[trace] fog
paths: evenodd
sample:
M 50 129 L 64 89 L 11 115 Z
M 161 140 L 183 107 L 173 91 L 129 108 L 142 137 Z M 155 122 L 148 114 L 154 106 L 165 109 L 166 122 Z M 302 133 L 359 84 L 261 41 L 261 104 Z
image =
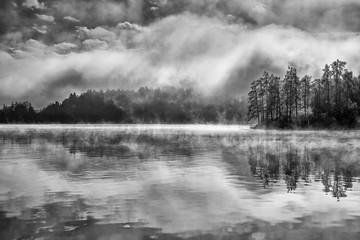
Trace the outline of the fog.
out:
M 282 76 L 288 65 L 297 67 L 300 75 L 308 74 L 318 78 L 321 74 L 321 70 L 325 64 L 340 59 L 347 62 L 349 68 L 358 74 L 360 68 L 359 53 L 360 3 L 354 0 L 338 1 L 297 1 L 293 0 L 251 1 L 228 1 L 218 0 L 184 1 L 167 0 L 147 1 L 134 0 L 124 1 L 105 0 L 99 1 L 44 1 L 30 0 L 13 3 L 7 0 L 2 3 L 0 22 L 0 103 L 7 103 L 16 100 L 30 100 L 37 107 L 43 107 L 50 101 L 61 100 L 73 92 L 80 92 L 90 89 L 127 88 L 136 89 L 141 86 L 156 87 L 170 86 L 193 87 L 207 94 L 222 94 L 239 96 L 247 93 L 250 83 L 265 70 L 276 73 Z

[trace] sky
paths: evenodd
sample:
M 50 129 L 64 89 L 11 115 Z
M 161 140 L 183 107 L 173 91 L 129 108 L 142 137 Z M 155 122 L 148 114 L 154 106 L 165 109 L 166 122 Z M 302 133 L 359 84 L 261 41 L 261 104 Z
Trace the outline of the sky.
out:
M 178 87 L 191 87 L 210 95 L 239 96 L 247 94 L 251 81 L 259 77 L 263 71 L 269 71 L 283 77 L 288 65 L 297 68 L 300 76 L 307 74 L 315 78 L 320 77 L 324 65 L 339 59 L 347 62 L 347 66 L 357 76 L 360 72 L 360 0 L 354 0 L 162 0 L 0 0 L 0 104 L 8 104 L 12 101 L 31 101 L 35 107 L 41 108 L 53 101 L 61 101 L 72 92 L 80 93 L 90 89 L 115 89 L 119 88 L 136 89 L 142 86 L 153 87 L 173 86 Z

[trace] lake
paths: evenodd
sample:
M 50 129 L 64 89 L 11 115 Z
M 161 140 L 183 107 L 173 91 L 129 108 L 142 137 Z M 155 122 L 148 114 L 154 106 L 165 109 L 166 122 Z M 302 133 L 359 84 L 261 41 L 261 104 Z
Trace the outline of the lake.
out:
M 252 240 L 289 239 L 360 239 L 360 131 L 299 131 L 251 130 L 245 126 L 169 125 L 0 125 L 0 239 L 171 239 L 211 239 L 248 239 Z

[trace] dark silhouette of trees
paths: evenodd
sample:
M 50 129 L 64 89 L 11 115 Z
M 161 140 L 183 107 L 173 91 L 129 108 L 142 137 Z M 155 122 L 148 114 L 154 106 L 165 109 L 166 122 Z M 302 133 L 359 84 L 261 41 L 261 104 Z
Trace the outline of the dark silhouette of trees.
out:
M 254 118 L 257 118 L 259 124 L 261 123 L 260 114 L 260 103 L 258 99 L 258 80 L 256 80 L 251 83 L 250 91 L 248 95 L 248 112 L 247 117 L 248 115 L 248 120 L 250 120 Z
M 30 102 L 24 101 L 26 102 L 17 102 L 13 103 L 9 106 L 5 106 L 4 104 L 3 108 L 0 111 L 0 123 L 32 123 L 37 121 L 37 115 L 35 111 Z
M 90 90 L 78 96 L 74 93 L 70 94 L 70 96 L 61 103 L 61 104 L 57 102 L 50 104 L 39 112 L 39 119 L 43 122 L 77 123 L 78 122 L 88 122 L 92 123 L 97 122 L 118 122 L 123 121 L 126 117 L 126 113 L 122 109 L 115 106 L 113 100 L 109 99 L 105 99 L 103 91 L 98 92 Z
M 280 86 L 280 78 L 275 76 L 276 75 L 271 74 L 269 77 L 268 94 L 268 108 L 270 112 L 270 120 L 272 121 L 276 119 L 280 118 L 281 109 Z
M 284 101 L 285 109 L 286 110 L 284 114 L 286 121 L 286 122 L 291 123 L 293 119 L 294 114 L 294 110 L 295 112 L 296 120 L 297 118 L 298 96 L 298 79 L 296 69 L 292 67 L 289 67 L 287 72 L 283 80 L 282 88 L 282 92 Z
M 326 111 L 328 116 L 330 116 L 331 112 L 330 112 L 332 108 L 330 99 L 332 86 L 331 77 L 332 75 L 330 67 L 328 64 L 326 64 L 323 70 L 323 74 L 321 79 L 321 83 L 324 88 L 325 91 L 323 95 L 324 95 L 326 99 L 325 100 L 324 102 L 326 106 Z
M 301 79 L 300 84 L 300 92 L 301 104 L 304 114 L 303 123 L 307 124 L 308 122 L 308 117 L 310 105 L 310 103 L 311 77 L 307 75 L 306 75 Z
M 311 76 L 305 75 L 303 78 L 299 79 L 296 68 L 290 66 L 281 82 L 278 77 L 265 72 L 260 79 L 253 81 L 249 94 L 248 119 L 251 120 L 257 118 L 259 125 L 266 126 L 285 127 L 314 125 L 320 127 L 342 126 L 353 127 L 356 125 L 356 121 L 360 105 L 360 81 L 359 77 L 354 77 L 353 73 L 345 68 L 347 63 L 336 59 L 331 65 L 325 65 L 321 79 L 314 79 L 313 81 Z
M 265 71 L 260 79 L 256 80 L 251 83 L 250 91 L 248 95 L 248 120 L 255 118 L 257 118 L 259 124 L 263 122 L 273 121 L 280 118 L 281 114 L 281 109 L 280 86 L 280 78 L 276 76 Z
M 338 59 L 331 64 L 332 72 L 331 71 L 334 80 L 335 88 L 335 94 L 334 92 L 335 100 L 334 108 L 336 112 L 339 112 L 341 107 L 342 100 L 341 98 L 342 94 L 342 90 L 341 88 L 343 73 L 346 63 Z
M 320 120 L 321 118 L 321 113 L 323 112 L 323 108 L 321 97 L 322 96 L 321 92 L 322 88 L 321 85 L 321 81 L 320 79 L 316 79 L 312 82 L 311 86 L 311 90 L 312 96 L 311 95 L 312 100 L 311 104 L 314 116 L 317 120 Z
M 152 88 L 142 87 L 137 91 L 120 89 L 116 90 L 98 91 L 90 90 L 79 95 L 72 93 L 66 99 L 61 102 L 52 103 L 36 113 L 29 102 L 20 103 L 14 103 L 10 106 L 4 106 L 0 113 L 0 122 L 5 123 L 30 123 L 34 122 L 43 123 L 101 123 L 105 122 L 120 123 L 237 123 L 245 121 L 247 106 L 246 99 L 230 97 L 207 97 L 191 89 L 175 88 Z

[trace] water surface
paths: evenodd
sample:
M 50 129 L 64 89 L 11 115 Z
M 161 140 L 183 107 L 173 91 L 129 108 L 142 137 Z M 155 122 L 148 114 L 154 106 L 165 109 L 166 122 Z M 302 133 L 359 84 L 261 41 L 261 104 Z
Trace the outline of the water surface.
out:
M 0 239 L 249 239 L 360 239 L 360 131 L 274 131 L 252 130 L 241 126 L 145 125 L 1 125 L 0 130 Z

